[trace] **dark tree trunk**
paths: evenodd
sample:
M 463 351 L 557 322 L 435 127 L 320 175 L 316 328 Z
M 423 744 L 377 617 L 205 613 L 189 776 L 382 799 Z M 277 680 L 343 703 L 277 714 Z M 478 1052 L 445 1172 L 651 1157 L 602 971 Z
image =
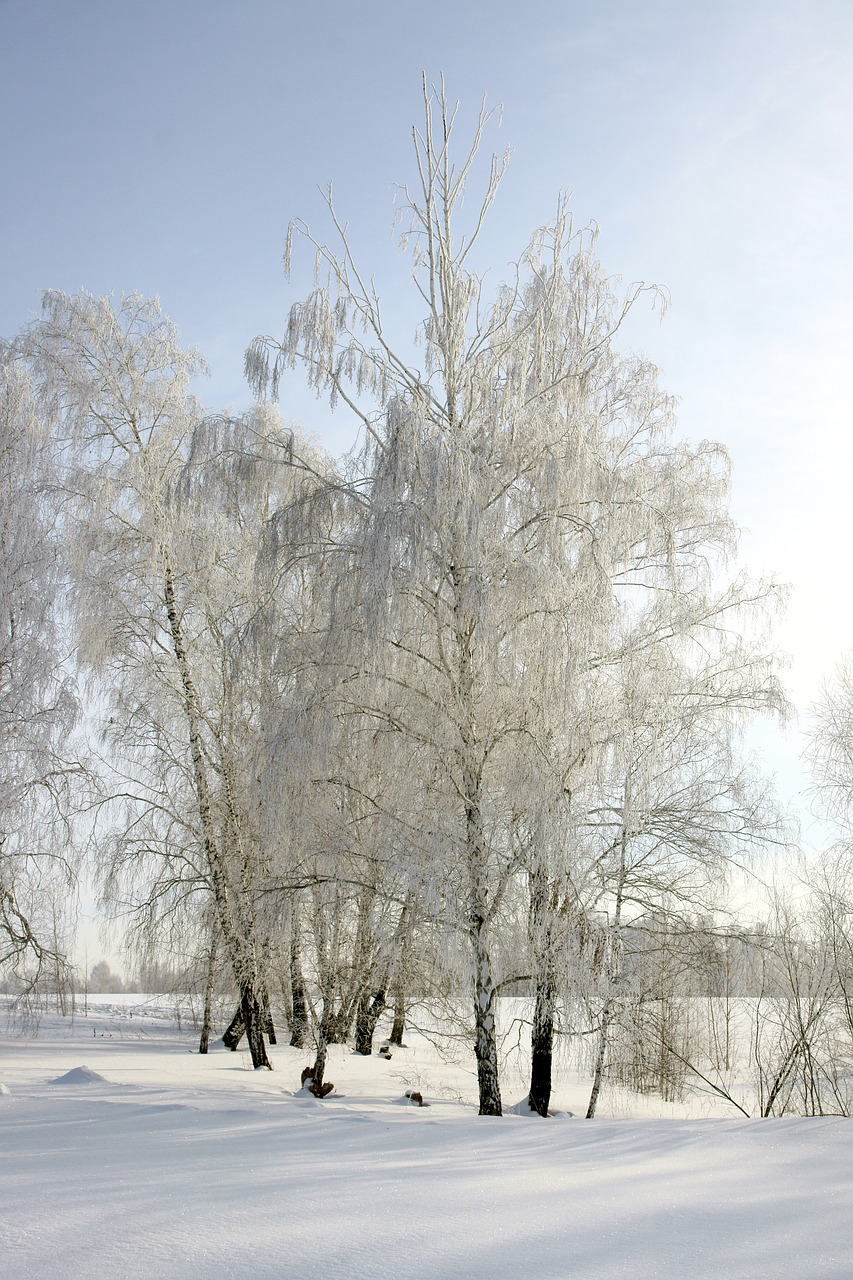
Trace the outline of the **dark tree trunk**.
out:
M 535 864 L 530 876 L 530 935 L 535 967 L 535 995 L 533 1021 L 531 1035 L 531 1066 L 530 1089 L 528 1099 L 531 1109 L 547 1118 L 551 1095 L 554 1022 L 556 985 L 554 971 L 552 909 L 549 903 L 549 887 L 546 872 L 541 866 Z
M 308 1012 L 306 996 L 296 939 L 291 941 L 291 959 L 290 970 L 292 1001 L 292 1023 L 290 1045 L 297 1048 L 304 1048 L 307 1039 L 308 1029 Z
M 337 1012 L 332 1012 L 327 1021 L 327 1043 L 345 1044 L 351 1031 L 356 1013 L 357 1001 L 351 997 L 346 1002 L 341 1004 Z
M 371 1002 L 366 994 L 359 1003 L 356 1016 L 355 1033 L 355 1052 L 364 1056 L 370 1056 L 372 1052 L 372 1042 L 377 1022 L 386 1005 L 386 992 L 381 988 L 375 994 Z
M 241 987 L 241 1010 L 254 1069 L 266 1068 L 272 1070 L 272 1064 L 267 1054 L 263 1033 L 264 1023 L 264 1012 L 260 1001 L 251 982 L 245 982 Z
M 405 1001 L 403 984 L 401 981 L 396 984 L 394 994 L 394 1013 L 392 1027 L 389 1039 L 390 1043 L 399 1046 L 403 1046 L 403 1037 L 405 1026 Z
M 207 988 L 205 994 L 203 1017 L 198 1051 L 200 1055 L 206 1055 L 208 1052 L 212 1018 L 212 993 L 208 994 Z
M 274 1022 L 272 1016 L 268 989 L 264 985 L 261 1002 L 263 1021 L 263 1030 L 266 1035 L 270 1045 L 277 1045 Z
M 267 1054 L 264 1038 L 264 1029 L 268 1015 L 264 1011 L 262 1003 L 258 998 L 251 983 L 241 984 L 240 1004 L 222 1038 L 224 1046 L 235 1052 L 244 1034 L 247 1038 L 253 1067 L 272 1069 L 272 1065 Z
M 552 1086 L 553 1020 L 554 999 L 553 990 L 548 983 L 538 982 L 536 991 L 531 1041 L 531 1080 L 529 1096 L 529 1107 L 543 1117 L 547 1117 Z
M 392 967 L 393 1015 L 390 1043 L 402 1046 L 406 1015 L 405 992 L 411 937 L 412 915 L 412 896 L 410 892 L 406 899 L 396 931 L 397 946 Z
M 240 1041 L 245 1033 L 245 1021 L 241 1004 L 237 1008 L 229 1025 L 224 1033 L 222 1038 L 224 1046 L 231 1051 L 236 1051 Z

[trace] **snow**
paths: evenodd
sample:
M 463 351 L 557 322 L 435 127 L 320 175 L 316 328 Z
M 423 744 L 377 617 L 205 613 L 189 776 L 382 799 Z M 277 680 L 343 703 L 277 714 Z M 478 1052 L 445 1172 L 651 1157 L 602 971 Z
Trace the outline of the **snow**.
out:
M 300 1072 L 310 1055 L 281 1045 L 272 1049 L 275 1072 L 253 1072 L 244 1052 L 197 1055 L 192 1028 L 175 1029 L 163 998 L 104 997 L 72 1020 L 44 1016 L 37 1037 L 16 1036 L 11 1028 L 0 1039 L 0 1077 L 6 1085 L 0 1117 L 0 1273 L 4 1277 L 285 1277 L 562 1278 L 654 1280 L 820 1280 L 853 1276 L 853 1130 L 844 1118 L 757 1120 L 680 1114 L 660 1103 L 657 1114 L 625 1115 L 629 1101 L 621 1095 L 592 1123 L 564 1114 L 581 1106 L 584 1081 L 570 1082 L 555 1098 L 563 1117 L 547 1121 L 519 1110 L 496 1120 L 475 1115 L 470 1062 L 445 1060 L 427 1040 L 407 1031 L 408 1050 L 395 1049 L 392 1063 L 332 1047 L 326 1072 L 336 1091 L 322 1102 L 300 1088 Z M 420 1091 L 430 1108 L 413 1107 L 405 1091 Z
M 70 1070 L 48 1082 L 55 1085 L 62 1084 L 84 1084 L 106 1082 L 103 1076 L 84 1065 L 83 1065 Z

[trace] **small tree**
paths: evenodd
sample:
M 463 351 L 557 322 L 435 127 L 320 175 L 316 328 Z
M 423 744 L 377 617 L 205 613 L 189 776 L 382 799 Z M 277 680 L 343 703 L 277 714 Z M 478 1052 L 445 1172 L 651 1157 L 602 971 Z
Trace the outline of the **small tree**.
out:
M 105 960 L 101 960 L 92 967 L 88 980 L 88 993 L 95 994 L 120 993 L 125 989 L 120 976 L 112 972 L 109 965 Z

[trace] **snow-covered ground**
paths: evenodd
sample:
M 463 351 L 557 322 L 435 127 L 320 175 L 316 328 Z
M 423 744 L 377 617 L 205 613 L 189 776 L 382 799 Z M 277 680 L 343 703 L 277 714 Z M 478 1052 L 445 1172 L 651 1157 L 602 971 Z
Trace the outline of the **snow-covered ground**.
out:
M 336 1091 L 321 1103 L 300 1090 L 299 1074 L 309 1055 L 280 1045 L 272 1050 L 275 1072 L 252 1072 L 245 1052 L 230 1054 L 216 1044 L 206 1058 L 196 1053 L 196 1035 L 184 1020 L 177 1030 L 166 997 L 90 997 L 87 1015 L 44 1015 L 35 1037 L 0 1028 L 0 1126 L 0 1277 L 48 1280 L 60 1277 L 447 1277 L 698 1280 L 817 1280 L 853 1277 L 853 1128 L 845 1118 L 748 1120 L 701 1115 L 612 1094 L 596 1120 L 509 1115 L 497 1120 L 475 1115 L 472 1066 L 461 1049 L 453 1062 L 416 1033 L 389 1061 L 332 1048 L 327 1073 Z M 564 1070 L 556 1106 L 582 1110 L 589 1083 Z M 523 1096 L 523 1079 L 510 1062 L 504 1081 L 505 1103 Z M 405 1090 L 419 1089 L 429 1107 L 411 1106 Z

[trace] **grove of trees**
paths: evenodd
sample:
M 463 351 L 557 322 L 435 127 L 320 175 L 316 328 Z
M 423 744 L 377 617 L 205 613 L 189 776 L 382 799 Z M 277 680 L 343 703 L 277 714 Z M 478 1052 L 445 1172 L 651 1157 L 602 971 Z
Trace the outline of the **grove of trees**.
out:
M 650 1067 L 630 1060 L 653 1044 L 668 1081 L 687 1071 L 726 1091 L 719 1025 L 700 1056 L 684 1027 L 684 997 L 746 992 L 773 1002 L 773 1018 L 805 1017 L 802 984 L 790 995 L 793 967 L 816 954 L 791 921 L 765 946 L 707 922 L 725 871 L 783 836 L 773 799 L 740 750 L 740 731 L 751 718 L 786 712 L 768 628 L 783 593 L 777 585 L 730 572 L 737 534 L 727 510 L 729 463 L 722 445 L 681 441 L 655 366 L 619 347 L 624 321 L 648 291 L 620 288 L 599 263 L 595 230 L 575 227 L 565 201 L 531 239 L 508 283 L 493 288 L 474 265 L 506 162 L 481 163 L 482 113 L 470 148 L 455 151 L 454 114 L 443 95 L 425 94 L 424 127 L 415 131 L 416 183 L 404 191 L 404 237 L 423 318 L 412 343 L 395 337 L 329 197 L 330 244 L 297 222 L 288 233 L 286 260 L 303 244 L 316 258 L 316 287 L 285 318 L 282 338 L 257 337 L 245 356 L 256 407 L 235 416 L 207 411 L 189 391 L 202 358 L 185 350 L 155 301 L 46 293 L 42 317 L 0 347 L 3 553 L 0 583 L 0 962 L 21 988 L 39 987 L 63 964 L 63 903 L 84 850 L 138 965 L 173 963 L 205 992 L 205 1050 L 215 990 L 233 994 L 226 1045 L 246 1035 L 255 1067 L 268 1067 L 279 1015 L 293 1044 L 312 1049 L 314 1090 L 322 1095 L 327 1045 L 349 1038 L 365 1054 L 386 1008 L 399 1042 L 408 1019 L 429 1016 L 471 1036 L 482 1115 L 501 1115 L 498 997 L 516 991 L 530 996 L 530 1108 L 548 1115 L 556 1035 L 584 1026 L 591 1079 L 590 1116 L 606 1073 L 648 1082 Z M 344 459 L 330 459 L 282 421 L 275 404 L 283 373 L 296 369 L 359 428 L 358 446 Z M 821 915 L 828 986 L 812 996 L 826 1011 L 850 1008 L 842 875 L 827 873 Z M 764 1026 L 756 1052 L 767 1065 L 761 1107 L 791 1096 L 811 1035 L 795 1028 L 771 1050 Z M 849 732 L 826 710 L 816 748 L 825 785 L 850 806 Z

